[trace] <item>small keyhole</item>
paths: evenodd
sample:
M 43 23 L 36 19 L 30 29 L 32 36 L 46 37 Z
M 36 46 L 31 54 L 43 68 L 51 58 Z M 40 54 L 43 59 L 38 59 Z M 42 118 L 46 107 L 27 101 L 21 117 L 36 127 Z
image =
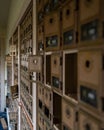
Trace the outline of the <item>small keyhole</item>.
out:
M 50 22 L 52 25 L 53 21 L 53 18 L 50 18 Z
M 90 66 L 90 61 L 87 60 L 85 64 L 88 69 Z
M 57 60 L 54 60 L 54 64 L 55 66 L 57 62 L 55 61 Z
M 70 10 L 68 8 L 66 11 L 66 16 L 70 15 Z

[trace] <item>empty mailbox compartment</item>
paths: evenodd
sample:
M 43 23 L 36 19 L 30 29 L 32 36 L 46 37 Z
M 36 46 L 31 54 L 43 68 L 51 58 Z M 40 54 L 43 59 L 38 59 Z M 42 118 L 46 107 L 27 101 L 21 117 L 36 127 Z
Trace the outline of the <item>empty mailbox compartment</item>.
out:
M 61 108 L 62 101 L 62 97 L 56 93 L 53 92 L 53 123 L 59 130 L 61 127 L 62 113 L 62 106 Z
M 77 52 L 76 50 L 74 51 L 65 51 L 63 55 L 63 66 L 64 64 L 63 73 L 64 77 L 63 78 L 64 82 L 63 80 L 64 84 L 64 94 L 68 96 L 77 100 L 77 85 L 78 87 L 77 82 L 78 78 L 77 80 L 78 76 L 77 78 Z
M 51 85 L 51 54 L 46 54 L 45 57 L 45 62 L 46 66 L 45 71 L 45 80 L 47 81 L 45 81 L 47 85 Z

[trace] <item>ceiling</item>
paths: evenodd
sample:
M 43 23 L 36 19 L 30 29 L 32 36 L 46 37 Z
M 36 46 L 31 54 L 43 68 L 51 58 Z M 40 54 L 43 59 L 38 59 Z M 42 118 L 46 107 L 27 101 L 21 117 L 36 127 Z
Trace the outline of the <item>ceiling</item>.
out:
M 4 29 L 6 29 L 8 20 L 9 10 L 11 2 L 11 0 L 0 0 L 0 27 Z

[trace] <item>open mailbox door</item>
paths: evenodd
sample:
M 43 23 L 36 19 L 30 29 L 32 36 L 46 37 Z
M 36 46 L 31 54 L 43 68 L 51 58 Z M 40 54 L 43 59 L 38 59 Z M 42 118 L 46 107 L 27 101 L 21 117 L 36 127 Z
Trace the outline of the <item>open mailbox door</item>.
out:
M 11 86 L 11 93 L 12 99 L 14 99 L 18 98 L 18 84 Z
M 16 45 L 10 45 L 10 56 L 16 56 L 16 50 L 17 52 L 16 48 Z
M 14 111 L 13 112 L 9 112 L 10 123 L 12 124 L 16 124 L 17 123 L 18 113 Z
M 30 56 L 29 55 L 28 64 L 28 68 L 29 72 L 41 72 L 42 70 L 42 56 L 34 55 Z

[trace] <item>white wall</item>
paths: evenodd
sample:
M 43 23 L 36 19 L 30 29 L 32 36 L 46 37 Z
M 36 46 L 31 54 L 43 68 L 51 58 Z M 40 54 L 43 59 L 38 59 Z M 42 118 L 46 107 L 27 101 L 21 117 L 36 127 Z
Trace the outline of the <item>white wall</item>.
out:
M 4 37 L 0 37 L 0 78 L 1 82 L 0 80 L 1 94 L 1 109 L 0 107 L 1 110 L 0 111 L 4 111 L 5 105 L 6 107 L 5 96 L 5 38 Z
M 8 20 L 7 31 L 6 35 L 7 33 L 6 38 L 6 54 L 10 53 L 9 52 L 9 48 L 8 50 L 9 46 L 9 40 L 16 28 L 25 10 L 27 6 L 30 1 L 31 0 L 11 0 L 10 12 L 9 13 Z

